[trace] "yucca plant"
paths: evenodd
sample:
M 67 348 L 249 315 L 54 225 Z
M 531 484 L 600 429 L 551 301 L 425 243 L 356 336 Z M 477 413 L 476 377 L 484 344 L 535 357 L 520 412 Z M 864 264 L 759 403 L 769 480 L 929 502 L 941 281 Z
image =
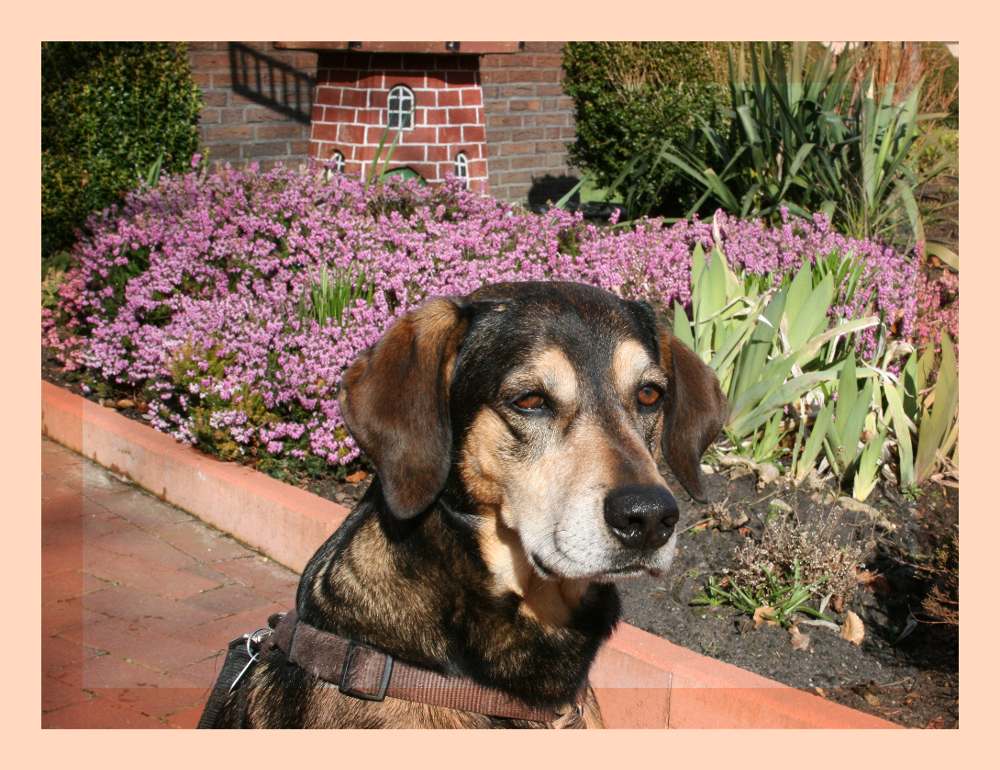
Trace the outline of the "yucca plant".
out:
M 847 51 L 834 64 L 832 53 L 827 48 L 806 68 L 807 44 L 792 44 L 790 63 L 786 61 L 785 47 L 779 44 L 753 44 L 747 50 L 741 45 L 729 49 L 730 102 L 728 130 L 724 133 L 705 120 L 700 123 L 698 141 L 693 137 L 685 147 L 664 143 L 656 153 L 658 161 L 678 170 L 703 191 L 687 215 L 707 207 L 720 207 L 740 217 L 776 215 L 782 206 L 801 216 L 818 209 L 833 213 L 835 202 L 817 195 L 816 174 L 834 177 L 836 166 L 819 158 L 822 153 L 835 151 L 847 138 L 846 126 L 836 118 L 827 123 L 826 115 L 836 115 L 849 96 L 852 55 Z
M 388 149 L 388 153 L 383 163 L 382 160 L 382 153 L 389 134 L 389 128 L 387 124 L 382 133 L 371 164 L 368 175 L 365 181 L 365 186 L 366 190 L 372 185 L 383 181 L 389 170 L 389 165 L 399 141 L 402 135 L 402 131 L 397 131 Z M 381 161 L 383 164 L 380 170 L 379 166 Z
M 934 388 L 923 400 L 921 406 L 916 455 L 914 461 L 914 478 L 917 485 L 930 478 L 940 465 L 950 460 L 954 467 L 958 468 L 958 454 L 957 443 L 959 426 L 958 413 L 958 382 L 957 363 L 952 342 L 946 331 L 942 336 L 941 347 L 941 359 Z M 918 393 L 926 380 L 926 369 L 918 366 Z
M 792 469 L 795 482 L 800 483 L 807 477 L 822 453 L 827 463 L 842 485 L 853 480 L 852 493 L 856 499 L 863 501 L 873 489 L 877 479 L 877 472 L 881 467 L 881 451 L 886 435 L 886 428 L 877 429 L 878 419 L 876 404 L 880 403 L 879 387 L 871 372 L 865 369 L 865 383 L 860 389 L 855 353 L 851 352 L 843 361 L 835 387 L 809 427 L 808 436 L 803 443 L 807 425 L 807 419 L 800 419 L 792 456 Z M 800 407 L 799 415 L 805 415 L 806 410 Z
M 864 502 L 875 486 L 878 480 L 878 472 L 882 465 L 882 451 L 888 431 L 887 427 L 883 425 L 865 445 L 860 455 L 857 467 L 854 474 L 852 494 L 855 499 Z M 874 422 L 874 415 L 869 415 L 869 419 Z
M 868 378 L 862 388 L 858 389 L 858 380 L 855 356 L 853 352 L 846 359 L 841 371 L 836 390 L 837 398 L 836 402 L 831 402 L 832 418 L 828 426 L 826 439 L 830 464 L 842 478 L 849 474 L 860 454 L 859 444 L 865 424 L 866 418 L 872 410 L 873 392 L 876 385 L 873 378 Z
M 850 109 L 848 126 L 857 136 L 857 141 L 843 146 L 841 172 L 836 187 L 829 185 L 825 191 L 837 200 L 837 221 L 848 234 L 864 237 L 877 237 L 904 243 L 908 246 L 924 242 L 923 222 L 916 201 L 915 191 L 922 184 L 940 174 L 945 166 L 939 165 L 918 178 L 918 171 L 907 162 L 911 151 L 920 134 L 918 122 L 932 116 L 920 116 L 917 112 L 920 88 L 919 82 L 901 103 L 893 104 L 894 85 L 890 83 L 878 100 L 873 94 L 872 73 L 867 73 Z M 907 237 L 901 241 L 900 236 L 905 233 Z
M 944 115 L 918 115 L 919 82 L 900 104 L 894 104 L 894 87 L 891 82 L 875 97 L 869 72 L 858 89 L 853 85 L 857 54 L 850 46 L 836 56 L 826 47 L 810 49 L 807 43 L 738 45 L 730 50 L 730 121 L 726 134 L 705 119 L 685 147 L 669 141 L 633 160 L 635 165 L 645 164 L 649 174 L 666 167 L 685 176 L 702 191 L 687 215 L 720 207 L 737 216 L 777 217 L 783 208 L 805 217 L 818 210 L 829 215 L 837 227 L 856 237 L 879 237 L 907 247 L 923 240 L 923 224 L 913 191 L 945 170 L 945 162 L 919 172 L 906 161 L 920 133 L 917 123 Z M 624 175 L 636 173 L 632 167 Z
M 952 342 L 948 334 L 943 332 L 941 342 L 941 358 L 934 387 L 927 387 L 936 361 L 934 347 L 929 345 L 922 354 L 912 352 L 897 377 L 883 376 L 882 389 L 885 395 L 887 421 L 891 426 L 898 459 L 899 485 L 905 491 L 909 492 L 930 479 L 942 466 L 946 466 L 953 476 L 957 476 L 959 462 L 957 441 L 959 432 L 957 363 Z
M 678 303 L 674 308 L 674 333 L 714 369 L 732 408 L 725 433 L 737 448 L 745 450 L 756 460 L 774 457 L 791 424 L 784 419 L 785 409 L 806 399 L 814 400 L 822 395 L 819 386 L 838 378 L 843 361 L 835 361 L 839 341 L 879 322 L 875 316 L 831 323 L 828 314 L 834 298 L 833 278 L 828 273 L 814 285 L 814 271 L 807 262 L 787 284 L 762 291 L 756 281 L 740 281 L 716 246 L 707 258 L 699 244 L 692 255 L 692 298 L 690 318 Z

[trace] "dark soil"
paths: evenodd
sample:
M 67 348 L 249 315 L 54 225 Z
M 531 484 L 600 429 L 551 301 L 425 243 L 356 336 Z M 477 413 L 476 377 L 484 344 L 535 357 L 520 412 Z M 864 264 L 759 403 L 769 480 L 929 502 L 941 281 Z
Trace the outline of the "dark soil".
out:
M 942 582 L 941 554 L 958 522 L 958 490 L 929 484 L 915 503 L 901 498 L 890 485 L 881 485 L 867 501 L 872 511 L 845 509 L 832 485 L 797 488 L 776 483 L 759 490 L 751 472 L 732 469 L 707 476 L 710 504 L 697 505 L 678 492 L 681 514 L 679 547 L 673 568 L 661 578 L 641 578 L 619 583 L 624 605 L 624 620 L 682 646 L 908 727 L 958 727 L 958 626 L 927 614 L 921 605 L 934 584 Z M 745 539 L 759 537 L 773 499 L 788 504 L 801 524 L 839 516 L 839 536 L 864 545 L 865 570 L 879 576 L 859 589 L 843 610 L 854 610 L 865 624 L 865 638 L 859 647 L 841 638 L 829 628 L 800 625 L 812 642 L 808 651 L 793 650 L 786 629 L 765 625 L 755 630 L 749 618 L 730 607 L 691 606 L 692 599 L 704 590 L 707 577 L 735 567 L 734 554 Z M 299 486 L 351 508 L 368 487 L 371 476 L 347 484 L 330 477 L 300 481 Z M 43 378 L 81 393 L 75 377 L 62 374 L 52 361 L 43 360 Z M 143 419 L 135 409 L 118 409 L 132 419 Z M 674 490 L 682 489 L 667 470 L 663 469 Z M 725 520 L 740 521 L 745 513 L 747 520 L 734 528 Z M 723 520 L 704 524 L 709 517 Z
M 870 514 L 843 510 L 832 487 L 801 489 L 773 484 L 758 491 L 753 475 L 716 474 L 709 477 L 709 500 L 729 502 L 720 508 L 733 520 L 748 515 L 744 529 L 690 528 L 711 514 L 712 505 L 682 504 L 681 534 L 677 558 L 668 574 L 658 579 L 644 578 L 620 584 L 627 621 L 682 646 L 909 727 L 958 727 L 958 627 L 931 622 L 920 606 L 934 579 L 928 571 L 944 533 L 957 521 L 958 490 L 931 486 L 914 505 L 874 492 L 867 503 L 885 516 L 880 525 Z M 833 515 L 842 517 L 849 536 L 866 546 L 865 569 L 882 576 L 860 590 L 843 609 L 855 611 L 865 624 L 866 636 L 858 647 L 826 628 L 800 625 L 812 642 L 809 651 L 793 650 L 786 629 L 764 625 L 755 630 L 751 619 L 730 607 L 691 606 L 691 599 L 703 592 L 707 576 L 735 566 L 734 553 L 747 537 L 759 537 L 771 502 L 775 498 L 789 504 L 801 523 Z

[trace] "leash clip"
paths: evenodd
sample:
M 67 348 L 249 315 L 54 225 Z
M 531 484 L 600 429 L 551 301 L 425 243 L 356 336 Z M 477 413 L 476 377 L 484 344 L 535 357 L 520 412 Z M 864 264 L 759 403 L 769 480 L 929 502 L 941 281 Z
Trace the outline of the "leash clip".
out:
M 245 640 L 247 653 L 250 657 L 243 669 L 238 673 L 231 685 L 228 692 L 232 693 L 242 678 L 250 668 L 259 658 L 259 654 L 260 648 L 263 642 L 273 631 L 269 628 L 260 628 L 253 632 L 242 635 Z

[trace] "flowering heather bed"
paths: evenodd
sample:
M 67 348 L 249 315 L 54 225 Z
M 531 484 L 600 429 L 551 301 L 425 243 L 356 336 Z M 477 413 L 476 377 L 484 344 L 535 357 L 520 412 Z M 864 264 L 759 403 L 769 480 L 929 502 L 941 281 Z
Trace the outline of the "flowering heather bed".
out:
M 916 288 L 918 313 L 914 336 L 916 345 L 921 348 L 927 345 L 939 346 L 942 332 L 946 331 L 957 344 L 959 336 L 959 283 L 958 274 L 945 270 L 933 277 L 922 271 Z
M 78 245 L 55 312 L 43 315 L 43 343 L 55 351 L 68 369 L 84 368 L 96 377 L 142 396 L 148 420 L 157 428 L 229 459 L 249 454 L 267 462 L 305 461 L 313 467 L 350 463 L 359 451 L 342 424 L 335 395 L 341 375 L 357 354 L 375 342 L 393 319 L 432 295 L 462 295 L 487 282 L 554 278 L 588 282 L 631 298 L 644 298 L 663 305 L 689 302 L 690 254 L 696 241 L 707 247 L 717 238 L 734 267 L 780 279 L 802 263 L 835 252 L 857 254 L 865 269 L 855 297 L 842 297 L 838 311 L 850 316 L 874 309 L 907 340 L 914 333 L 916 269 L 906 258 L 874 243 L 854 241 L 832 232 L 826 219 L 788 220 L 778 229 L 718 215 L 714 225 L 696 220 L 668 226 L 651 219 L 630 229 L 598 227 L 562 210 L 540 215 L 462 190 L 458 185 L 422 186 L 397 180 L 368 189 L 356 178 L 279 167 L 263 174 L 252 168 L 164 177 L 155 189 L 132 193 L 123 206 L 92 218 L 88 235 Z M 319 323 L 301 310 L 324 266 L 332 276 L 361 276 L 371 290 L 349 307 L 342 322 Z M 873 335 L 863 341 L 869 354 L 875 351 Z

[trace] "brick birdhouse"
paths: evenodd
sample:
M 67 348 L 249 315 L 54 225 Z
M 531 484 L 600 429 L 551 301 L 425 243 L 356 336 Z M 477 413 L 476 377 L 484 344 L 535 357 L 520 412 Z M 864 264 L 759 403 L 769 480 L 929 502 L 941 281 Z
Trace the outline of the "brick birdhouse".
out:
M 429 182 L 440 182 L 451 176 L 460 177 L 473 191 L 486 192 L 488 187 L 488 167 L 484 110 L 479 68 L 479 55 L 517 52 L 519 43 L 407 43 L 403 42 L 335 43 L 280 43 L 280 47 L 316 50 L 319 54 L 311 124 L 310 155 L 347 173 L 368 175 L 380 142 L 386 137 L 381 159 L 384 164 L 390 143 L 397 140 L 389 168 L 408 168 Z

